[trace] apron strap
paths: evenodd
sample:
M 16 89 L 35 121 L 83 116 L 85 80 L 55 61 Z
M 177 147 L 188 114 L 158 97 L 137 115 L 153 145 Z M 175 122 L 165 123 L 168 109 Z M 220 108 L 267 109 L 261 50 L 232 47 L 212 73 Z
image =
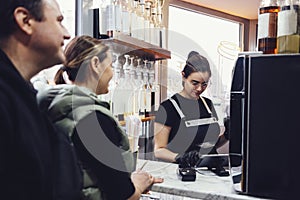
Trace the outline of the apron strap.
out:
M 185 116 L 182 111 L 179 107 L 176 101 L 172 98 L 170 98 L 170 100 L 173 105 L 177 111 L 180 116 L 181 119 L 185 118 Z
M 209 114 L 213 114 L 212 113 L 205 100 L 203 97 L 199 96 L 207 110 Z

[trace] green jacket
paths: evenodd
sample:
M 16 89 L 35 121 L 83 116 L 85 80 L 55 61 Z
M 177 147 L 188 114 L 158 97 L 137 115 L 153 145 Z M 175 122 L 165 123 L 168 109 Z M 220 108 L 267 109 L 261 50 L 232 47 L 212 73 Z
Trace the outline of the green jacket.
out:
M 56 85 L 58 86 L 48 87 L 44 90 L 39 92 L 37 96 L 39 105 L 42 110 L 47 112 L 47 114 L 52 122 L 59 131 L 60 132 L 68 135 L 71 137 L 78 122 L 93 112 L 100 112 L 106 115 L 107 117 L 115 119 L 108 108 L 108 104 L 102 101 L 92 92 L 86 88 L 73 85 Z M 83 169 L 83 193 L 84 199 L 94 200 L 105 199 L 105 195 L 96 187 L 97 179 L 89 169 Z M 128 172 L 132 172 L 134 169 L 134 164 L 132 152 L 130 150 L 128 139 L 122 128 L 118 123 L 117 128 L 121 135 L 122 139 L 119 147 L 124 150 L 122 156 Z

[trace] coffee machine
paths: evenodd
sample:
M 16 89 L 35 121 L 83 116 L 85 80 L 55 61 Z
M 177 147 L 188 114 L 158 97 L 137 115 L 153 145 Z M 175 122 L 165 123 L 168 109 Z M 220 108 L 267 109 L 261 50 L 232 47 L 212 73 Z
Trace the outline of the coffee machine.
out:
M 230 101 L 230 134 L 229 151 L 230 169 L 235 191 L 240 193 L 255 196 L 274 199 L 293 199 L 300 187 L 300 169 L 297 162 L 300 151 L 298 141 L 300 137 L 300 104 L 298 92 L 300 91 L 300 54 L 294 54 L 271 55 L 263 54 L 248 54 L 246 53 L 239 56 L 235 64 L 232 81 Z

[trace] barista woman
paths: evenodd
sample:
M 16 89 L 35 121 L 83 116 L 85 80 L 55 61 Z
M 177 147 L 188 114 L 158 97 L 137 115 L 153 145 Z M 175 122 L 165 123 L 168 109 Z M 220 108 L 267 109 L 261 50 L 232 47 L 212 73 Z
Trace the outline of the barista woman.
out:
M 96 96 L 108 92 L 108 85 L 113 75 L 112 68 L 112 57 L 108 47 L 99 40 L 88 36 L 79 36 L 70 41 L 65 50 L 66 58 L 66 63 L 58 72 L 55 80 L 57 85 L 48 88 L 44 91 L 39 92 L 39 105 L 42 110 L 47 112 L 48 116 L 55 125 L 59 132 L 70 136 L 80 159 L 84 177 L 83 190 L 84 199 L 95 200 L 99 200 L 103 199 L 108 200 L 124 199 L 135 200 L 139 199 L 141 194 L 151 185 L 158 182 L 162 182 L 162 179 L 155 178 L 144 171 L 138 170 L 132 173 L 133 169 L 133 157 L 129 147 L 128 140 L 122 129 L 117 123 L 109 110 L 108 103 L 102 101 Z M 71 84 L 65 84 L 62 72 L 66 73 Z
M 182 73 L 182 81 L 183 87 L 182 91 L 174 95 L 169 99 L 161 103 L 156 115 L 154 133 L 154 154 L 156 158 L 166 161 L 178 163 L 180 167 L 198 167 L 205 166 L 220 176 L 228 176 L 228 172 L 223 168 L 222 164 L 223 160 L 219 156 L 211 157 L 204 157 L 209 154 L 216 155 L 217 153 L 216 149 L 227 141 L 227 134 L 220 135 L 220 128 L 217 122 L 217 114 L 210 99 L 200 96 L 207 88 L 211 74 L 210 66 L 206 58 L 202 56 L 197 52 L 191 51 L 189 55 Z

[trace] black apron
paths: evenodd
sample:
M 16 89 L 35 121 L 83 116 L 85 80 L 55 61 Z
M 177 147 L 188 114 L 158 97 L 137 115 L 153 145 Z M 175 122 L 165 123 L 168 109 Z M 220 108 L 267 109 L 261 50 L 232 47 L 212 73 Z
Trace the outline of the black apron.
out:
M 207 111 L 210 115 L 210 117 L 197 119 L 193 119 L 187 120 L 185 116 L 175 100 L 171 98 L 170 99 L 171 102 L 180 116 L 181 119 L 178 131 L 174 137 L 169 142 L 167 148 L 172 151 L 178 153 L 182 153 L 191 151 L 195 150 L 199 151 L 201 155 L 211 154 L 212 153 L 216 153 L 215 145 L 218 139 L 220 132 L 220 127 L 218 123 L 216 118 L 212 116 L 212 113 L 206 102 L 204 98 L 200 97 Z

